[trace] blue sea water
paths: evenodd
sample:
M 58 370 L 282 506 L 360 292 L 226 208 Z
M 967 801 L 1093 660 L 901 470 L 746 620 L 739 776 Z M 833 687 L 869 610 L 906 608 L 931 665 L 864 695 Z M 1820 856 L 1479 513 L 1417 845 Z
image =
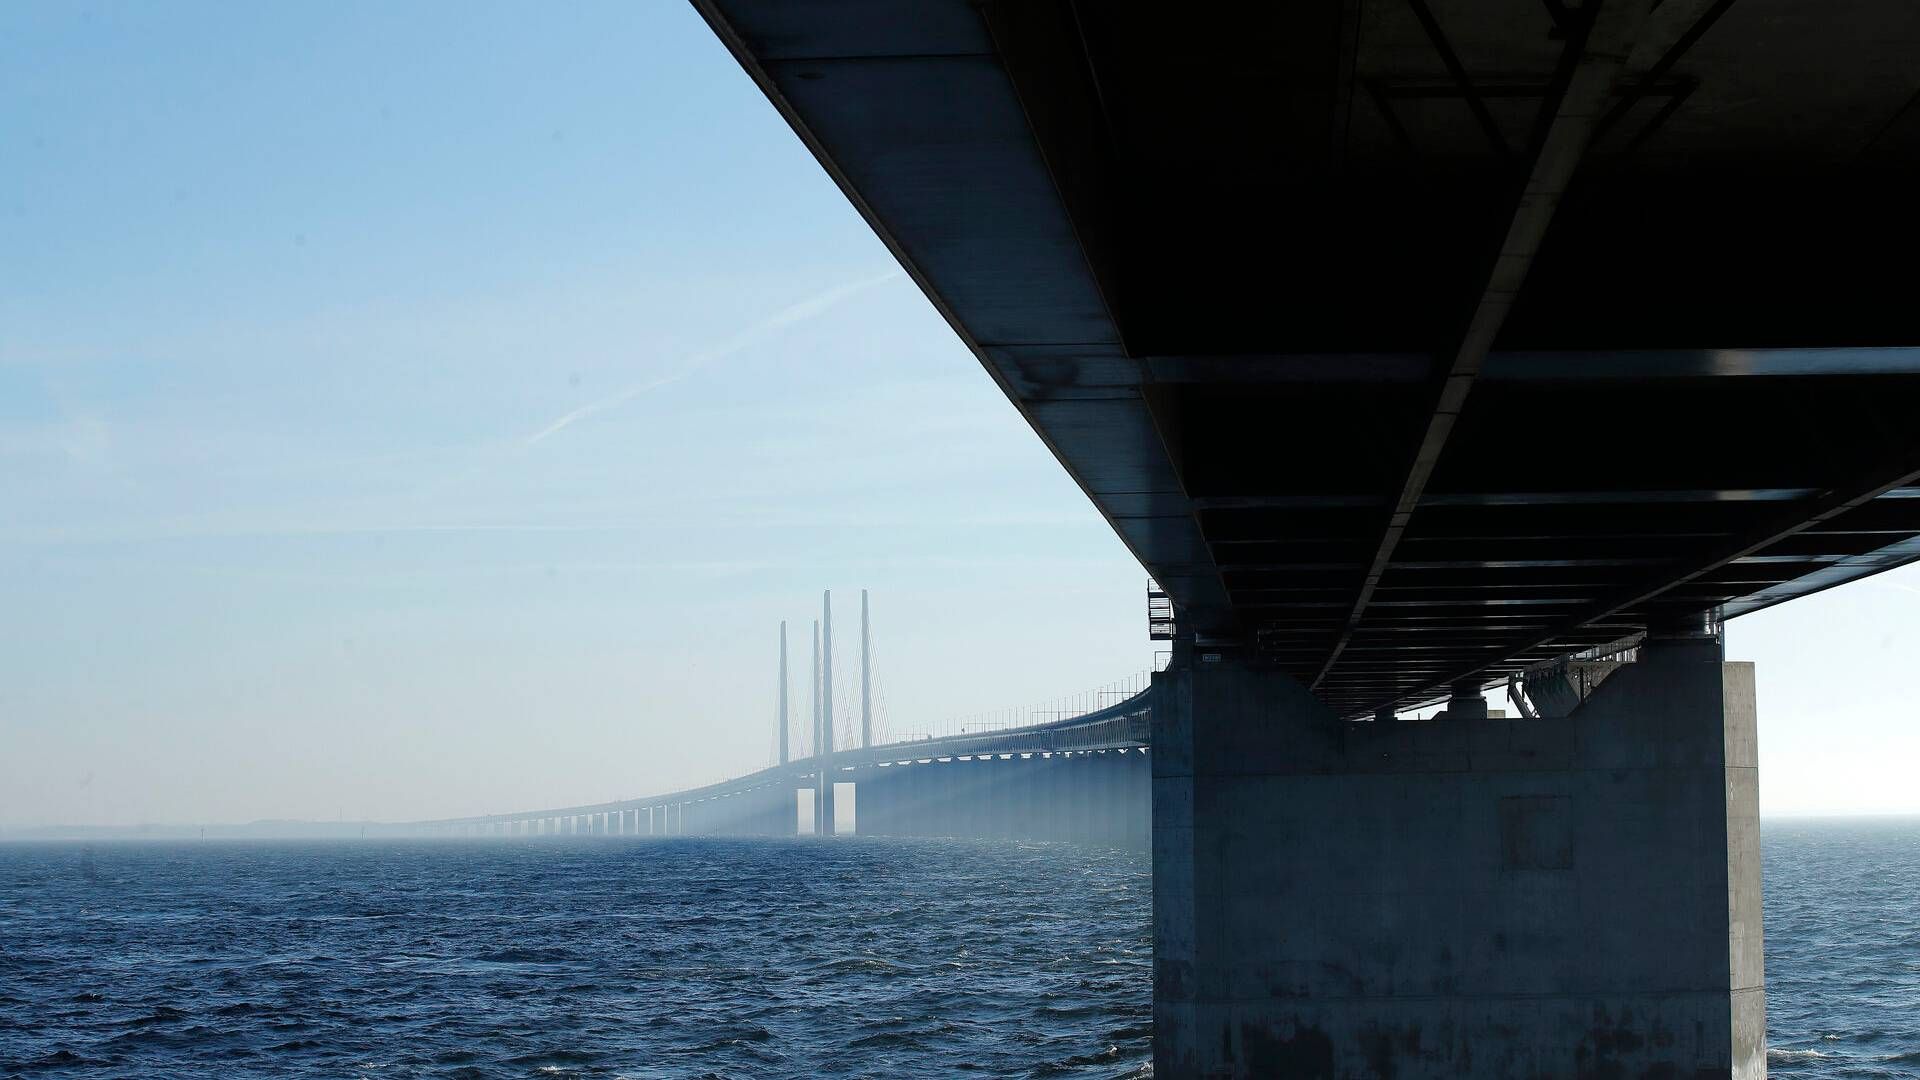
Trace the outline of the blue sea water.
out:
M 1847 821 L 1768 822 L 1762 828 L 1769 1065 L 1772 1077 L 1920 1078 L 1920 819 L 1882 819 Z
M 1149 1059 L 1149 867 L 1137 854 L 1072 847 L 848 838 L 830 841 L 596 840 L 0 845 L 0 1075 L 58 1076 L 591 1077 L 746 1077 L 943 1075 L 1114 1076 Z
M 0 844 L 0 1075 L 11 1076 L 737 1077 L 949 1075 L 1112 1077 L 1150 1073 L 1149 865 L 1141 854 L 1045 845 L 842 838 L 838 840 Z M 1765 830 L 1770 1064 L 1774 1076 L 1920 1077 L 1920 823 L 1775 823 Z

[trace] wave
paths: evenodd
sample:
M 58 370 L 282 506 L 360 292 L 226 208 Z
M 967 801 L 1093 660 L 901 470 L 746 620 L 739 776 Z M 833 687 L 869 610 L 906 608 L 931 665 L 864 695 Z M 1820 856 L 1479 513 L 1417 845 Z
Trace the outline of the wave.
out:
M 576 962 L 582 959 L 577 953 L 563 949 L 513 947 L 484 954 L 472 959 L 476 963 L 507 964 L 548 964 Z

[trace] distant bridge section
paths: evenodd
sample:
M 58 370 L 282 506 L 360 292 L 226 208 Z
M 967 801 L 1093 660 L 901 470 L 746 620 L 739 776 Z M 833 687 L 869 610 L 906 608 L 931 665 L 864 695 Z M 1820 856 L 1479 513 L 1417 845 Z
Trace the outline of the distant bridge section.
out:
M 834 753 L 825 767 L 817 757 L 799 759 L 722 782 L 628 800 L 388 825 L 395 835 L 486 836 L 790 836 L 799 832 L 798 791 L 811 791 L 818 800 L 820 776 L 854 786 L 856 829 L 862 835 L 937 836 L 1069 841 L 1146 848 L 1150 835 L 1149 689 L 1084 715 L 1047 723 L 906 741 Z

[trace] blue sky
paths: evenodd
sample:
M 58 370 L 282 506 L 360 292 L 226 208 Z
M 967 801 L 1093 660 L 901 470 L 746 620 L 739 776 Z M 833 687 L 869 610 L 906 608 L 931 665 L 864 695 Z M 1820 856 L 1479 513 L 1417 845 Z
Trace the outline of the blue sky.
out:
M 1142 572 L 688 6 L 653 0 L 615 4 L 7 5 L 0 18 L 0 598 L 0 824 L 459 814 L 640 793 L 762 765 L 771 754 L 776 624 L 789 619 L 797 671 L 821 588 L 836 589 L 842 706 L 852 701 L 858 588 L 873 589 L 882 725 L 897 732 L 1084 689 L 1148 667 Z M 1920 751 L 1902 685 L 1920 576 L 1902 572 L 1734 623 L 1731 652 L 1760 662 L 1764 805 L 1769 812 L 1920 810 L 1900 763 Z

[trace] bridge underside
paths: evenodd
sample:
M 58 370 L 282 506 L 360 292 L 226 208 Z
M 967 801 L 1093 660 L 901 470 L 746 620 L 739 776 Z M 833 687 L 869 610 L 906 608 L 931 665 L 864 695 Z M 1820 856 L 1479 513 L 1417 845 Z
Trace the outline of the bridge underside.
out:
M 1664 0 L 1660 4 L 1497 0 L 1324 0 L 1312 3 L 1097 4 L 1064 0 L 697 0 L 700 9 L 1180 609 L 1185 628 L 1299 679 L 1339 715 L 1358 716 L 1714 607 L 1736 615 L 1920 556 L 1920 354 L 1905 262 L 1919 227 L 1920 7 L 1897 0 Z
M 1159 4 L 1047 0 L 694 0 L 708 21 L 1176 605 L 1173 658 L 1153 705 L 1156 1076 L 1765 1075 L 1750 676 L 1724 665 L 1702 614 L 1737 615 L 1920 558 L 1920 321 L 1905 268 L 1920 222 L 1920 4 L 1887 0 L 1333 0 Z M 1648 650 L 1577 706 L 1517 722 L 1474 716 L 1480 686 L 1544 661 L 1646 632 Z M 1424 700 L 1451 685 L 1462 695 L 1444 723 L 1343 723 Z

